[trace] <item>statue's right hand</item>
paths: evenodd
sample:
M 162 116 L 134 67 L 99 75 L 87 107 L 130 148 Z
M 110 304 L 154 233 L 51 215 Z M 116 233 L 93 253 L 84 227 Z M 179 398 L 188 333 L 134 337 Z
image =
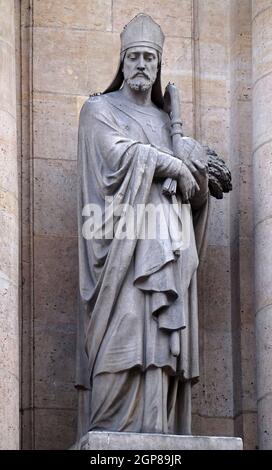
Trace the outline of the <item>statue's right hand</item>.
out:
M 196 192 L 200 189 L 194 177 L 190 171 L 184 163 L 182 166 L 181 172 L 177 180 L 178 187 L 182 195 L 182 201 L 185 203 L 195 196 Z

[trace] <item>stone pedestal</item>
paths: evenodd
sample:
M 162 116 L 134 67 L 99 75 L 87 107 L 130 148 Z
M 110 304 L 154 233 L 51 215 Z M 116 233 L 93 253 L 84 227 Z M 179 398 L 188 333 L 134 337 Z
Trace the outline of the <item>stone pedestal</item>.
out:
M 184 436 L 178 435 L 129 433 L 109 432 L 89 432 L 74 446 L 72 450 L 97 450 L 101 451 L 114 450 L 243 450 L 242 438 L 228 437 L 204 436 Z

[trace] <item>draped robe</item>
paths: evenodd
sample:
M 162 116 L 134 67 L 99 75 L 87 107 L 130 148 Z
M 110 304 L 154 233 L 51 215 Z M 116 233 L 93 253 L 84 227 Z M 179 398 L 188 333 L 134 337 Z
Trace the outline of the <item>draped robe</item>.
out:
M 138 106 L 124 98 L 120 99 L 116 93 L 91 97 L 83 106 L 80 117 L 78 151 L 78 185 L 80 306 L 78 322 L 77 369 L 77 385 L 84 395 L 79 411 L 80 434 L 90 429 L 98 429 L 165 432 L 184 432 L 182 412 L 178 420 L 175 415 L 182 391 L 177 392 L 178 385 L 192 384 L 199 376 L 198 343 L 197 286 L 196 275 L 199 259 L 198 255 L 203 243 L 208 211 L 208 198 L 204 198 L 200 208 L 192 214 L 190 204 L 182 205 L 179 194 L 174 200 L 162 194 L 163 179 L 156 176 L 159 151 L 172 156 L 169 116 L 155 106 Z M 131 213 L 124 209 L 121 215 L 114 218 L 115 231 L 124 219 L 127 227 L 136 226 L 136 238 L 89 239 L 83 238 L 82 231 L 85 219 L 81 211 L 89 203 L 98 205 L 105 218 L 114 205 L 127 204 L 137 211 L 137 220 L 131 218 Z M 161 403 L 156 403 L 156 409 L 171 408 L 172 426 L 154 425 L 151 430 L 143 426 L 138 418 L 146 405 L 144 395 L 150 397 L 165 381 L 165 377 L 174 377 L 176 393 L 173 404 L 162 399 Z M 139 236 L 145 220 L 145 207 L 149 204 L 164 208 L 163 238 L 160 233 L 150 239 Z M 114 418 L 108 423 L 109 408 L 107 417 L 103 416 L 103 404 L 98 402 L 105 388 L 108 392 L 101 400 L 108 400 L 112 404 L 126 394 L 131 387 L 126 406 L 128 411 L 121 410 L 121 421 Z M 174 357 L 170 350 L 170 336 L 173 331 L 179 332 L 180 356 Z M 182 239 L 175 239 L 170 227 L 172 218 L 181 231 Z M 153 371 L 152 381 L 146 379 L 145 391 L 140 385 L 148 371 Z M 155 371 L 163 371 L 162 379 L 154 376 Z M 134 401 L 132 418 L 129 402 Z M 178 208 L 178 215 L 172 208 L 174 202 Z M 138 394 L 130 392 L 134 387 Z M 128 370 L 130 375 L 121 375 Z M 185 409 L 187 416 L 191 409 Z

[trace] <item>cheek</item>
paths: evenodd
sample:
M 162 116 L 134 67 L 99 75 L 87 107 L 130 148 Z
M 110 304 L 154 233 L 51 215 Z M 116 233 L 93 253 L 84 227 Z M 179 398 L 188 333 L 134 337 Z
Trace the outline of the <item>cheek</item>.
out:
M 156 64 L 152 64 L 152 66 L 150 68 L 150 73 L 154 79 L 156 77 L 158 69 L 158 65 Z
M 124 64 L 123 69 L 123 73 L 125 78 L 126 77 L 130 75 L 133 68 L 133 66 L 129 64 Z

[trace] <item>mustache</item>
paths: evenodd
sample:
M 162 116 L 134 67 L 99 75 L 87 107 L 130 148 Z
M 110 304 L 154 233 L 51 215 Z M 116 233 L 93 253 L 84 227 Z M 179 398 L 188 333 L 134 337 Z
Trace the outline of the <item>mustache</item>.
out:
M 142 75 L 143 76 L 147 79 L 150 80 L 150 79 L 149 75 L 144 72 L 141 72 L 139 71 L 131 77 L 133 79 L 137 77 L 138 75 Z

